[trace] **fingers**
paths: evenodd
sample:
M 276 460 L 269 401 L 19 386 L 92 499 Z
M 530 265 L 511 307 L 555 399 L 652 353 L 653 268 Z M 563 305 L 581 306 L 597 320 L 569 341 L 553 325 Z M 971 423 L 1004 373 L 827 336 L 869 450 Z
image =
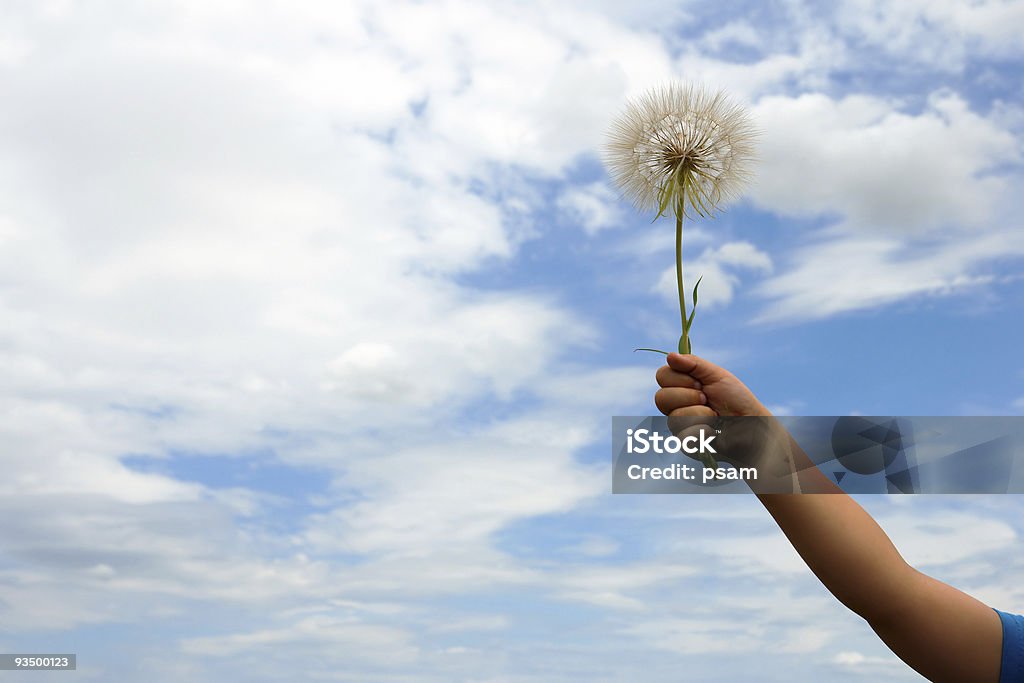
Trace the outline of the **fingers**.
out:
M 701 429 L 706 429 L 713 424 L 716 413 L 711 409 L 704 410 L 705 406 L 688 406 L 674 411 L 668 416 L 667 423 L 670 432 L 681 439 L 691 435 L 699 435 Z
M 690 375 L 679 372 L 666 365 L 659 368 L 656 374 L 656 379 L 660 387 L 679 387 L 696 389 L 700 389 L 702 386 L 700 382 Z
M 679 373 L 690 375 L 703 384 L 709 384 L 730 374 L 720 367 L 702 358 L 692 355 L 683 355 L 676 353 L 668 353 L 667 358 L 667 363 L 669 367 Z
M 667 387 L 658 390 L 655 395 L 655 404 L 664 415 L 671 415 L 674 411 L 688 407 L 706 407 L 707 397 L 699 390 L 690 388 L 674 387 Z
M 691 406 L 685 406 L 674 410 L 669 413 L 669 417 L 716 417 L 717 413 L 709 407 L 702 405 L 693 405 Z

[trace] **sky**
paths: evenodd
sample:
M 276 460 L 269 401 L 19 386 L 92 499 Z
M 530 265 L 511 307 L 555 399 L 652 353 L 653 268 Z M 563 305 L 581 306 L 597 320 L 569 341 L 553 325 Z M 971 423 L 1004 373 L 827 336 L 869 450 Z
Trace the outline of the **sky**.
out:
M 631 352 L 638 346 L 672 347 L 677 337 L 672 224 L 635 211 L 610 184 L 599 158 L 606 130 L 630 97 L 674 78 L 726 89 L 762 130 L 759 167 L 747 194 L 719 217 L 686 226 L 687 281 L 703 276 L 693 349 L 736 373 L 779 415 L 1015 415 L 1024 410 L 1024 375 L 1018 353 L 1024 304 L 1022 1 L 545 2 L 306 2 L 185 0 L 138 3 L 25 0 L 0 10 L 0 652 L 77 652 L 78 672 L 33 675 L 38 681 L 383 681 L 450 682 L 919 680 L 816 581 L 752 496 L 612 496 L 610 416 L 650 414 L 659 356 Z M 1024 505 L 1017 496 L 861 497 L 910 563 L 1002 610 L 1024 612 Z

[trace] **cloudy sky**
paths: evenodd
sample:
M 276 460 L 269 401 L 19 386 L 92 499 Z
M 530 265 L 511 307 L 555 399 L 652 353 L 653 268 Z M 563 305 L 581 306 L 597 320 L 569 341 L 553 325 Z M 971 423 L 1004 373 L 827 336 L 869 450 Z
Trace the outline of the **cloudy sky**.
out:
M 0 8 L 0 652 L 77 652 L 78 673 L 39 674 L 39 681 L 665 681 L 918 680 L 812 578 L 753 497 L 611 496 L 609 416 L 651 413 L 657 356 L 631 353 L 635 346 L 671 346 L 676 337 L 671 224 L 634 212 L 609 185 L 598 158 L 604 131 L 628 98 L 670 78 L 686 78 L 729 89 L 762 127 L 762 162 L 750 193 L 721 217 L 687 228 L 687 275 L 704 275 L 694 349 L 737 372 L 776 412 L 789 414 L 1006 415 L 1024 410 L 1024 372 L 1019 361 L 1024 253 L 1022 181 L 1024 1 L 646 2 L 91 2 L 24 0 Z M 1002 609 L 1024 612 L 1024 502 L 1008 497 L 864 498 L 910 562 Z

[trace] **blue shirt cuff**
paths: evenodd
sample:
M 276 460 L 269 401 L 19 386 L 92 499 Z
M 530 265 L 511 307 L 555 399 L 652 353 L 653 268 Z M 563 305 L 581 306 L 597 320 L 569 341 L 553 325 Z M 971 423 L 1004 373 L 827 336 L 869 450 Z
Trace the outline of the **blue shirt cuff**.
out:
M 1002 612 L 996 609 L 1002 624 L 1003 633 L 1001 666 L 999 683 L 1024 683 L 1024 616 Z

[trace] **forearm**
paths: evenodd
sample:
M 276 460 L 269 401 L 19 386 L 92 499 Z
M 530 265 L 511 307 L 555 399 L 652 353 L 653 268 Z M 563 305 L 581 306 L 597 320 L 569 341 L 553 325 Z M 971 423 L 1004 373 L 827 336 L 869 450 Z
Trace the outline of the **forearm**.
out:
M 729 454 L 757 466 L 759 476 L 747 482 L 804 561 L 831 593 L 852 610 L 869 620 L 878 616 L 878 612 L 895 603 L 914 571 L 903 559 L 882 529 L 864 509 L 821 472 L 781 423 L 767 415 L 756 419 L 742 418 L 723 428 L 723 433 L 731 438 Z
M 898 604 L 914 574 L 914 570 L 902 558 L 886 534 L 858 503 L 844 493 L 828 494 L 760 494 L 759 499 L 808 566 L 831 593 L 845 605 L 869 621 L 885 618 L 885 611 Z
M 865 620 L 899 658 L 930 680 L 945 683 L 986 683 L 998 680 L 1002 631 L 996 612 L 969 595 L 921 573 L 905 562 L 878 523 L 855 501 L 836 487 L 836 493 L 799 494 L 760 494 L 759 499 L 815 575 L 835 597 Z
M 897 656 L 931 681 L 955 683 L 993 683 L 998 679 L 1002 633 L 998 617 L 992 609 L 963 592 L 919 572 L 905 562 L 884 532 L 858 503 L 844 493 L 831 494 L 763 494 L 758 497 L 811 570 L 842 603 L 864 618 Z

